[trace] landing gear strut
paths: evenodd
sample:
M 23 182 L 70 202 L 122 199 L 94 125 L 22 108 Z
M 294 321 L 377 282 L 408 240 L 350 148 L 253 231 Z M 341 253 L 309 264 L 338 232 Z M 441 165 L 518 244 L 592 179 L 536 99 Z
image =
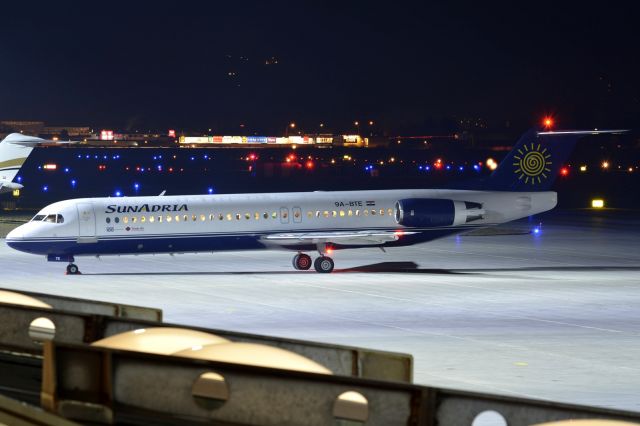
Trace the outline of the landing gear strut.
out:
M 71 263 L 67 265 L 66 271 L 67 275 L 74 275 L 81 274 L 77 265 Z
M 308 255 L 303 253 L 299 253 L 294 256 L 292 261 L 293 265 L 293 267 L 297 270 L 306 270 L 310 269 L 312 262 L 311 257 Z

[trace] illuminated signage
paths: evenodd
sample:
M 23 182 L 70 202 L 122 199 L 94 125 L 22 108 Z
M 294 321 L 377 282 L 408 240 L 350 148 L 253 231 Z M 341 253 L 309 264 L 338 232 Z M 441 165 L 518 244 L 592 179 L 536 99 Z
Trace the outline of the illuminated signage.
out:
M 101 130 L 100 136 L 100 140 L 113 140 L 114 138 L 114 134 L 113 130 Z
M 170 137 L 175 138 L 176 136 L 176 131 L 172 129 L 168 130 L 168 137 Z
M 333 143 L 333 137 L 317 137 L 316 139 L 316 143 Z

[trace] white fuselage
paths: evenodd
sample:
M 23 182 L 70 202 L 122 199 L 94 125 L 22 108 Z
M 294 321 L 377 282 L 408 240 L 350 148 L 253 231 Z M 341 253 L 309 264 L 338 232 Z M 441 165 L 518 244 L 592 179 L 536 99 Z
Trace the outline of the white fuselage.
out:
M 427 241 L 471 228 L 495 225 L 552 209 L 557 204 L 556 192 L 506 192 L 414 189 L 408 190 L 394 190 L 174 196 L 72 199 L 55 203 L 43 208 L 32 221 L 17 228 L 7 236 L 7 242 L 11 247 L 30 253 L 48 255 L 52 261 L 80 255 L 96 255 L 282 248 L 306 251 L 320 244 L 330 244 L 338 248 L 407 245 Z M 455 214 L 450 224 L 429 226 L 405 226 L 399 219 L 399 201 L 408 199 L 451 200 L 455 203 Z M 465 210 L 465 203 L 476 206 L 475 210 Z

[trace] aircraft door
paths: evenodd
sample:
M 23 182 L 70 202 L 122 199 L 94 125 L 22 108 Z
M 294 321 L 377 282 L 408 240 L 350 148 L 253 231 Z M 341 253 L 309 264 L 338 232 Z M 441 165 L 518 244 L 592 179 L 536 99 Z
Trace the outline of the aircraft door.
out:
M 292 211 L 293 217 L 293 222 L 296 223 L 301 223 L 302 221 L 302 212 L 300 207 L 293 207 Z
M 95 216 L 92 204 L 88 203 L 78 203 L 77 206 L 78 215 L 79 231 L 79 237 L 95 237 L 96 233 L 96 225 Z
M 281 207 L 280 210 L 280 219 L 281 223 L 285 224 L 289 223 L 289 212 L 288 208 L 284 207 Z

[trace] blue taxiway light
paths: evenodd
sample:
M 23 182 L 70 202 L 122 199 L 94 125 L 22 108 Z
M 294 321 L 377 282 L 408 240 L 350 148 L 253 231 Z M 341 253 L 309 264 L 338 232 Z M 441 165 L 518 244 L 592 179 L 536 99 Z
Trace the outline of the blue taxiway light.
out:
M 209 194 L 213 194 L 214 193 L 214 189 L 210 187 L 209 189 L 208 187 L 208 192 Z
M 49 188 L 47 185 L 46 185 L 42 187 L 42 191 L 45 192 L 47 192 Z
M 120 197 L 122 196 L 122 192 L 120 190 L 116 190 L 114 193 L 114 194 L 116 197 Z
M 134 185 L 133 185 L 135 190 L 138 190 L 140 187 L 139 183 L 134 183 Z
M 16 178 L 17 182 L 21 182 L 22 181 L 22 177 L 21 176 L 17 176 Z
M 69 173 L 70 169 L 67 167 L 68 168 L 64 168 L 64 172 L 67 173 Z
M 78 183 L 77 182 L 74 178 L 73 180 L 70 181 L 72 182 L 70 182 L 72 186 L 74 186 Z

